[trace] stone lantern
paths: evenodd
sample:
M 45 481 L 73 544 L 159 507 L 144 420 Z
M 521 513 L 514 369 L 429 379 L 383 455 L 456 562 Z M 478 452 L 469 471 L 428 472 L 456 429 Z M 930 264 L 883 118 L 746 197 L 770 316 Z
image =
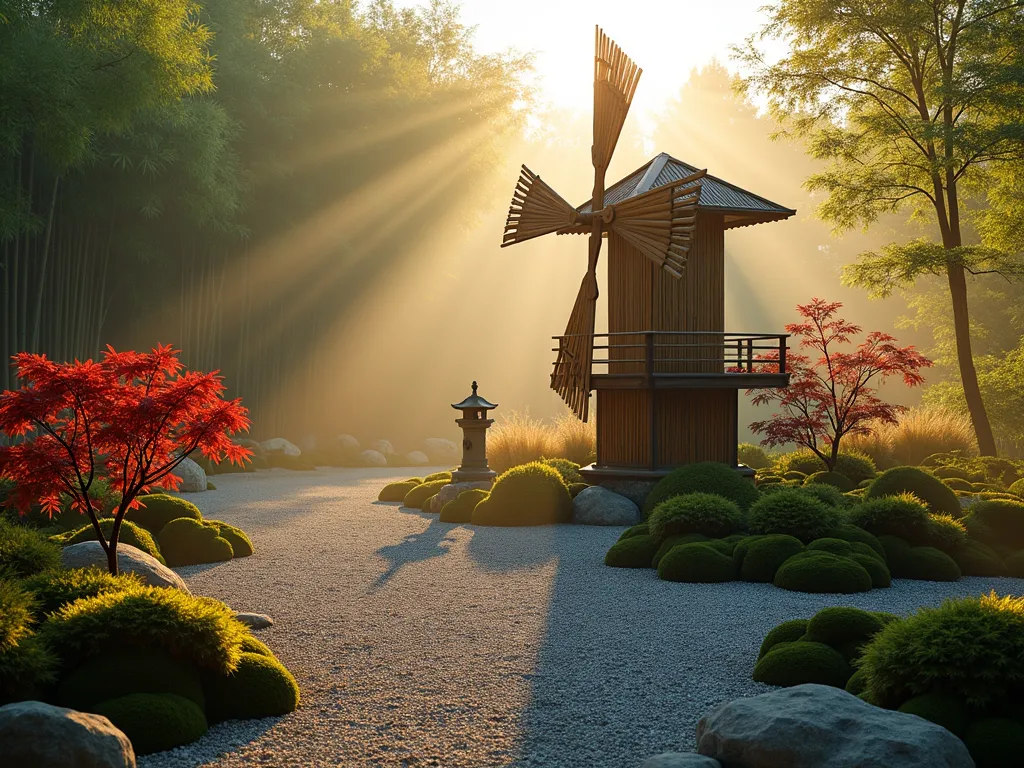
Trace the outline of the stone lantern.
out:
M 452 404 L 453 408 L 462 411 L 462 417 L 455 420 L 463 431 L 463 457 L 461 466 L 452 475 L 452 483 L 483 482 L 491 483 L 496 473 L 488 467 L 486 451 L 486 432 L 494 420 L 487 417 L 488 410 L 496 408 L 496 404 L 491 403 L 477 394 L 478 382 L 472 381 L 472 395 L 457 404 Z

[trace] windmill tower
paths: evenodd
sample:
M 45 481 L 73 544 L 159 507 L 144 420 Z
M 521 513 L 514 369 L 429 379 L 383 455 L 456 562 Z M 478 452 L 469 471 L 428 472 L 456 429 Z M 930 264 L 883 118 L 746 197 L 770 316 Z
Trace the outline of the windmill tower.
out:
M 677 465 L 699 461 L 718 461 L 737 466 L 738 389 L 787 386 L 786 334 L 726 333 L 724 327 L 724 234 L 726 229 L 788 218 L 796 213 L 662 153 L 606 190 L 605 175 L 642 71 L 598 27 L 596 36 L 592 162 L 595 174 L 591 201 L 574 208 L 524 165 L 507 218 L 502 247 L 551 233 L 588 235 L 588 266 L 563 336 L 558 336 L 551 386 L 582 421 L 589 420 L 591 391 L 596 391 L 597 463 L 583 470 L 590 482 L 616 487 L 654 482 Z M 593 333 L 598 295 L 596 270 L 603 240 L 608 242 L 608 334 Z

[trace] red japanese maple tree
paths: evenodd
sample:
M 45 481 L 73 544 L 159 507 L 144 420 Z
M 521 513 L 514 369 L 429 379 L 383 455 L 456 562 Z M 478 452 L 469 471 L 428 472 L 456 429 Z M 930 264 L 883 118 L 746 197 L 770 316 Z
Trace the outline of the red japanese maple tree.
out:
M 750 427 L 755 433 L 764 435 L 761 445 L 772 446 L 794 443 L 807 447 L 823 461 L 829 470 L 834 469 L 843 437 L 852 434 L 871 434 L 873 425 L 884 423 L 895 424 L 906 407 L 885 402 L 878 396 L 876 386 L 890 376 L 902 376 L 904 383 L 911 388 L 924 382 L 920 370 L 933 364 L 911 346 L 897 347 L 894 336 L 878 331 L 871 332 L 852 350 L 844 351 L 839 348 L 854 344 L 852 337 L 861 333 L 861 328 L 837 316 L 843 304 L 815 298 L 808 304 L 796 306 L 804 322 L 786 325 L 787 332 L 799 339 L 799 346 L 812 354 L 791 353 L 787 357 L 787 368 L 792 373 L 789 388 L 759 390 L 751 401 L 756 405 L 775 404 L 781 409 L 769 419 L 752 423 Z M 761 367 L 774 372 L 778 363 L 766 363 Z M 778 359 L 777 353 L 761 359 Z
M 121 524 L 128 510 L 140 506 L 137 496 L 152 489 L 157 482 L 165 489 L 176 489 L 182 480 L 173 471 L 195 449 L 213 461 L 244 462 L 252 452 L 229 439 L 232 433 L 247 430 L 250 422 L 239 399 L 225 400 L 222 378 L 214 373 L 187 372 L 172 347 L 159 345 L 149 353 L 119 352 L 109 347 L 99 362 L 56 363 L 39 354 L 19 353 L 12 358 L 19 378 L 26 382 L 19 390 L 0 393 L 0 431 L 15 439 L 11 445 L 0 446 L 0 475 L 17 483 L 9 501 L 24 514 L 36 502 L 50 515 L 59 510 L 62 498 L 69 499 L 71 509 L 88 515 L 107 557 L 110 573 L 118 573 L 116 552 Z M 89 496 L 94 482 L 102 476 L 121 496 L 108 538 L 100 528 L 99 503 Z

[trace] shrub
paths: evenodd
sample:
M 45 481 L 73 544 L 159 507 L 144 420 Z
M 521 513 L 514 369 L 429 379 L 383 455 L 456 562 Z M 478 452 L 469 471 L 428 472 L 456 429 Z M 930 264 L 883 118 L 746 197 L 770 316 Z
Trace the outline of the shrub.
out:
M 840 556 L 848 557 L 852 555 L 854 550 L 851 544 L 843 539 L 824 537 L 810 542 L 807 546 L 808 551 L 823 551 Z
M 803 551 L 804 547 L 799 539 L 785 534 L 773 534 L 761 537 L 750 543 L 741 559 L 741 564 L 739 569 L 740 577 L 743 581 L 769 583 L 773 581 L 780 566 L 791 557 Z
M 771 466 L 771 460 L 768 454 L 761 446 L 749 443 L 740 443 L 738 446 L 737 457 L 739 462 L 752 469 L 756 470 L 766 468 Z
M 917 540 L 923 537 L 929 518 L 928 508 L 909 492 L 897 495 L 868 499 L 849 510 L 847 519 L 850 523 L 863 529 L 876 536 L 888 535 L 895 536 L 908 540 Z
M 893 708 L 918 695 L 935 692 L 955 696 L 976 709 L 1011 702 L 1024 683 L 1024 666 L 1019 662 L 1024 656 L 1024 597 L 997 597 L 994 593 L 987 596 L 947 600 L 937 608 L 922 607 L 911 617 L 886 625 L 865 649 L 861 662 L 868 678 L 869 690 L 882 707 Z
M 776 475 L 760 475 L 755 477 L 755 486 L 759 488 L 782 484 L 784 479 Z
M 556 470 L 567 487 L 575 483 L 583 483 L 583 478 L 579 471 L 580 465 L 567 459 L 561 458 L 547 458 L 541 460 L 541 463 Z
M 387 502 L 402 502 L 410 491 L 422 483 L 422 481 L 402 481 L 390 483 L 379 492 L 378 501 Z
M 869 547 L 885 561 L 885 550 L 876 536 L 857 526 L 850 524 L 843 524 L 826 532 L 826 536 L 830 538 L 838 538 L 852 543 L 857 542 L 867 545 Z
M 754 484 L 727 465 L 713 462 L 699 462 L 677 468 L 660 480 L 649 494 L 644 506 L 645 515 L 649 516 L 659 504 L 675 496 L 692 493 L 716 494 L 732 501 L 742 510 L 746 510 L 760 495 Z
M 749 514 L 749 526 L 752 533 L 769 534 L 786 534 L 807 542 L 824 535 L 829 529 L 837 526 L 840 521 L 839 513 L 818 500 L 792 490 L 781 490 L 764 496 L 751 506 Z
M 254 653 L 243 653 L 235 670 L 231 674 L 210 676 L 206 681 L 205 687 L 208 714 L 211 722 L 219 722 L 230 719 L 245 719 L 278 716 L 292 712 L 298 707 L 300 695 L 298 685 L 289 671 L 275 657 Z
M 205 700 L 199 676 L 191 665 L 161 652 L 142 649 L 126 648 L 103 653 L 86 661 L 61 679 L 55 690 L 54 698 L 57 705 L 81 711 L 89 711 L 100 702 L 136 693 L 172 693 L 188 699 L 201 708 L 205 707 Z
M 955 491 L 959 490 L 960 491 L 973 492 L 972 483 L 968 482 L 968 481 L 956 478 L 945 478 L 941 481 L 947 486 Z
M 575 499 L 582 491 L 591 486 L 586 483 L 580 482 L 578 483 L 573 483 L 569 485 L 569 489 L 571 497 Z
M 1009 486 L 1008 491 L 1011 493 L 1024 498 L 1024 479 L 1020 479 L 1015 481 Z
M 809 621 L 805 619 L 793 619 L 782 623 L 773 628 L 765 637 L 761 645 L 757 659 L 761 659 L 776 645 L 783 642 L 792 642 L 802 639 L 805 634 Z
M 789 470 L 782 474 L 782 479 L 789 481 L 795 481 L 802 484 L 808 475 L 806 473 L 795 470 Z
M 14 644 L 0 647 L 0 706 L 17 701 L 41 699 L 55 678 L 55 673 L 59 665 L 59 660 L 38 636 L 29 634 Z
M 1024 752 L 1024 726 L 1018 721 L 1006 718 L 984 718 L 971 723 L 963 738 L 977 768 L 1003 768 L 1007 766 L 1018 765 Z
M 879 618 L 867 611 L 852 607 L 842 607 L 838 606 L 825 608 L 816 613 L 809 622 L 806 631 L 808 641 L 818 642 L 833 646 L 848 642 L 863 643 L 883 628 L 883 624 Z
M 553 442 L 555 449 L 553 455 L 567 459 L 581 466 L 590 464 L 596 460 L 596 424 L 594 420 L 587 422 L 582 422 L 573 413 L 565 413 L 553 419 Z
M 51 569 L 59 567 L 61 561 L 59 548 L 47 540 L 45 536 L 33 529 L 14 524 L 0 518 L 0 577 L 7 575 L 16 578 L 25 577 Z
M 659 578 L 670 581 L 698 583 L 717 583 L 735 580 L 735 571 L 731 557 L 704 543 L 678 544 L 662 557 L 657 569 Z
M 1004 560 L 1006 571 L 1006 575 L 1017 578 L 1024 578 L 1024 550 L 1013 553 Z
M 778 570 L 775 576 L 774 585 L 787 590 L 814 593 L 851 593 L 869 591 L 872 587 L 871 577 L 860 564 L 851 559 L 837 556 L 824 552 L 805 552 L 789 558 Z
M 786 477 L 788 473 L 795 472 L 801 473 L 801 480 L 808 475 L 828 469 L 818 456 L 808 449 L 802 448 L 797 450 L 779 455 L 776 460 L 775 467 Z
M 876 555 L 869 555 L 855 552 L 849 557 L 862 566 L 868 573 L 871 579 L 872 588 L 887 588 L 891 586 L 891 574 L 885 563 Z
M 900 466 L 885 471 L 874 480 L 865 492 L 865 498 L 872 499 L 887 496 L 897 496 L 903 493 L 911 493 L 925 504 L 931 512 L 959 516 L 961 508 L 955 493 L 935 476 L 921 469 L 911 466 Z
M 970 511 L 964 521 L 972 537 L 990 545 L 994 544 L 1016 550 L 1024 548 L 1024 503 L 1017 501 L 990 499 L 977 502 L 970 507 Z
M 872 456 L 866 453 L 854 450 L 839 452 L 834 470 L 847 478 L 856 485 L 862 482 L 870 480 L 877 476 L 878 472 L 876 463 Z
M 452 471 L 442 471 L 434 473 L 428 475 L 422 479 L 421 483 L 428 483 L 443 480 L 447 482 L 451 482 L 452 476 Z
M 242 638 L 248 634 L 246 627 L 236 620 L 230 608 L 214 599 L 193 596 L 176 589 L 153 587 L 140 587 L 122 591 L 105 593 L 68 604 L 49 616 L 38 632 L 69 668 L 103 651 L 114 637 L 120 646 L 162 650 L 171 656 L 197 666 L 227 673 L 237 665 Z
M 780 457 L 775 466 L 785 478 L 803 480 L 808 476 L 828 471 L 824 462 L 815 454 L 807 449 L 800 449 Z M 877 473 L 875 462 L 869 455 L 855 451 L 840 451 L 833 472 L 839 473 L 856 484 L 866 479 L 874 478 Z
M 168 565 L 174 567 L 231 560 L 233 556 L 233 548 L 228 540 L 220 536 L 218 528 L 208 526 L 192 518 L 181 518 L 170 522 L 165 525 L 158 536 L 160 548 Z
M 821 484 L 831 486 L 836 488 L 842 492 L 847 492 L 854 489 L 857 485 L 851 479 L 840 473 L 835 471 L 821 471 L 810 475 L 804 480 L 805 484 Z
M 647 536 L 650 532 L 647 522 L 643 522 L 628 528 L 619 536 L 619 541 L 634 536 L 643 534 Z
M 921 537 L 921 544 L 934 547 L 950 554 L 967 541 L 966 529 L 963 523 L 947 515 L 930 514 Z
M 473 511 L 471 522 L 476 525 L 522 526 L 555 524 L 570 521 L 572 513 L 572 500 L 560 476 L 554 469 L 538 462 L 511 468 L 496 479 L 488 497 L 477 504 Z
M 919 580 L 956 582 L 961 576 L 961 572 L 955 561 L 943 552 L 932 547 L 912 547 L 907 554 L 901 564 L 899 575 L 906 578 Z
M 216 527 L 221 537 L 225 539 L 231 544 L 233 555 L 235 558 L 251 556 L 254 552 L 253 544 L 247 535 L 241 529 L 218 520 L 209 520 L 205 521 L 207 526 Z
M 473 511 L 479 502 L 488 497 L 489 492 L 483 489 L 469 489 L 462 492 L 455 498 L 445 504 L 440 511 L 440 522 L 455 523 L 467 523 L 471 521 Z
M 962 414 L 944 408 L 926 407 L 911 409 L 901 416 L 897 425 L 884 428 L 895 460 L 901 464 L 917 465 L 932 454 L 959 451 L 965 454 L 977 453 L 977 445 L 971 421 Z
M 183 518 L 191 518 L 198 521 L 202 521 L 202 514 L 196 505 L 184 499 L 166 494 L 150 494 L 137 496 L 138 501 L 145 505 L 137 509 L 129 509 L 124 518 L 149 531 L 153 535 L 158 535 L 164 526 L 172 520 Z
M 698 533 L 711 537 L 721 537 L 734 533 L 743 526 L 743 514 L 735 503 L 724 497 L 709 493 L 689 493 L 670 498 L 658 504 L 650 514 L 648 520 L 649 529 L 652 536 L 660 543 L 670 536 L 689 533 Z
M 851 666 L 837 651 L 825 644 L 813 642 L 799 641 L 778 644 L 755 664 L 753 680 L 771 685 L 787 687 L 809 683 L 813 683 L 843 688 L 852 674 Z
M 207 722 L 202 709 L 189 699 L 173 694 L 136 693 L 102 702 L 94 707 L 94 712 L 106 717 L 128 737 L 136 754 L 141 755 L 163 751 L 194 742 L 208 730 Z
M 926 693 L 914 697 L 906 701 L 897 709 L 901 712 L 916 715 L 945 728 L 962 739 L 967 731 L 971 715 L 969 708 L 962 700 L 954 696 L 940 693 Z
M 135 573 L 123 573 L 113 577 L 108 571 L 95 568 L 85 569 L 51 570 L 28 578 L 22 582 L 22 587 L 33 595 L 35 599 L 34 613 L 39 618 L 79 599 L 90 597 L 109 592 L 116 592 L 143 586 L 143 580 Z
M 831 507 L 838 509 L 843 509 L 852 505 L 853 501 L 837 488 L 827 484 L 816 483 L 814 484 L 804 485 L 793 488 L 793 491 L 815 499 Z
M 650 568 L 652 560 L 657 552 L 659 546 L 649 534 L 638 534 L 627 538 L 621 539 L 610 548 L 605 557 L 605 564 L 612 567 L 631 568 Z
M 531 418 L 528 412 L 523 413 L 512 411 L 501 414 L 497 422 L 489 432 L 487 440 L 487 451 L 489 464 L 498 472 L 502 473 L 514 467 L 538 461 L 544 457 L 558 455 L 559 449 L 557 438 L 554 430 L 540 420 Z
M 674 535 L 662 540 L 651 562 L 651 567 L 657 569 L 662 558 L 674 547 L 678 545 L 690 543 L 704 542 L 711 543 L 709 539 L 701 534 L 691 533 L 693 534 L 682 534 Z
M 126 544 L 140 549 L 163 563 L 164 558 L 152 536 L 147 530 L 126 519 L 122 521 L 118 538 L 119 543 Z M 95 529 L 91 522 L 75 530 L 54 538 L 62 546 L 68 546 L 87 541 L 93 541 L 98 540 Z M 112 531 L 114 522 L 113 518 L 104 518 L 99 521 L 100 528 L 108 542 Z
M 403 506 L 410 508 L 421 509 L 426 509 L 426 503 L 446 485 L 451 481 L 443 479 L 437 480 L 428 480 L 410 490 L 403 499 Z
M 980 482 L 984 480 L 984 475 L 972 472 L 964 468 L 953 466 L 938 466 L 933 470 L 933 474 L 943 480 L 949 480 L 954 479 L 964 481 L 968 483 L 976 482 Z

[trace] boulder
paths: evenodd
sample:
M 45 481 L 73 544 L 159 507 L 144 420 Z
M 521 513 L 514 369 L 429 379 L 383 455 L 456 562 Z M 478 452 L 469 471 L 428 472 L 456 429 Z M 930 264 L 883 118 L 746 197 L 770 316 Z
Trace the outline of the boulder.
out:
M 294 444 L 283 438 L 271 438 L 260 443 L 261 448 L 268 453 L 278 452 L 286 455 L 295 456 L 301 455 L 301 450 Z
M 346 434 L 342 434 L 337 436 L 335 443 L 342 456 L 346 458 L 355 458 L 360 453 L 360 443 L 354 436 Z
M 382 439 L 376 441 L 372 444 L 371 448 L 387 457 L 387 456 L 396 455 L 396 452 L 392 444 L 387 440 Z
M 246 438 L 235 437 L 233 440 L 236 444 L 240 445 L 249 449 L 253 452 L 253 457 L 265 457 L 265 451 L 259 442 Z
M 49 705 L 38 701 L 22 701 L 0 707 L 0 744 L 2 748 L 2 765 L 14 768 L 54 767 L 69 768 L 135 768 L 136 760 L 132 745 L 127 736 L 113 725 L 106 717 Z
M 601 486 L 611 491 L 629 499 L 642 510 L 648 496 L 658 482 L 651 480 L 620 480 L 602 479 Z
M 697 728 L 697 751 L 733 768 L 917 768 L 972 768 L 974 763 L 963 742 L 944 728 L 919 717 L 876 707 L 841 689 L 817 684 L 805 684 L 725 703 L 699 721 Z
M 251 629 L 257 630 L 266 628 L 271 626 L 275 623 L 270 616 L 265 614 L 242 612 L 236 612 L 234 617 L 239 621 Z
M 186 457 L 177 467 L 173 472 L 183 479 L 177 490 L 180 492 L 190 493 L 203 491 L 207 491 L 207 477 L 203 468 L 190 458 Z
M 492 486 L 492 481 L 480 481 L 451 483 L 441 487 L 434 499 L 437 499 L 439 506 L 437 511 L 439 512 L 441 506 L 455 499 L 458 495 L 464 491 L 472 489 L 477 489 L 490 490 Z
M 640 522 L 642 517 L 638 506 L 628 498 L 600 486 L 591 486 L 581 491 L 573 500 L 573 518 L 575 523 L 589 525 L 604 525 L 631 526 Z
M 383 467 L 388 465 L 387 459 L 384 454 L 375 450 L 369 449 L 363 451 L 359 454 L 359 458 L 362 463 L 367 466 L 372 466 Z
M 450 440 L 442 438 L 428 438 L 424 440 L 424 451 L 429 458 L 431 463 L 437 465 L 445 465 L 457 463 L 461 458 L 461 449 L 459 445 Z
M 693 753 L 684 753 L 670 752 L 653 756 L 644 761 L 641 768 L 722 768 L 721 763 L 715 759 Z
M 317 451 L 318 445 L 318 440 L 316 434 L 308 433 L 303 435 L 299 441 L 299 447 L 304 452 L 313 452 Z
M 429 464 L 429 457 L 424 453 L 420 451 L 413 451 L 406 454 L 406 460 L 409 466 L 424 466 Z
M 188 588 L 181 576 L 162 564 L 150 555 L 135 547 L 120 542 L 117 547 L 118 571 L 136 573 L 148 584 L 152 586 L 177 588 L 189 594 Z M 93 566 L 103 569 L 108 567 L 107 556 L 98 541 L 87 541 L 62 548 L 62 564 L 64 568 L 85 568 Z

